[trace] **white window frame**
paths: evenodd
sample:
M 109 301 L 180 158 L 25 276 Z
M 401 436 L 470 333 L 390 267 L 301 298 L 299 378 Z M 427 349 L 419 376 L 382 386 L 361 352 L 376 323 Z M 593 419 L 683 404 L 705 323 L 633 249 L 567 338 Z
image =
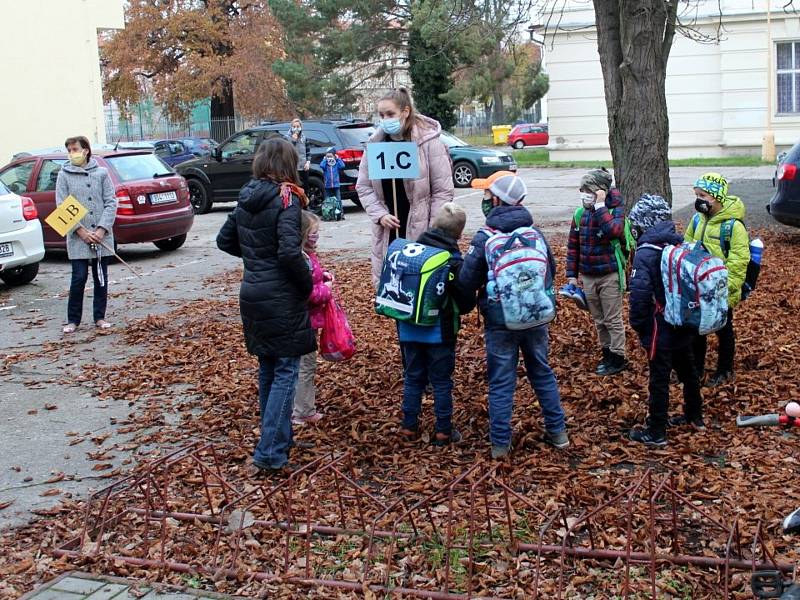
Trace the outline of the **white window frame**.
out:
M 800 78 L 800 64 L 797 64 L 796 57 L 797 47 L 800 46 L 800 40 L 784 40 L 775 42 L 775 110 L 776 116 L 800 116 L 800 98 L 798 98 L 797 82 L 797 78 Z M 792 99 L 792 111 L 781 111 L 779 106 L 780 100 L 780 91 L 778 83 L 779 75 L 786 74 L 792 75 L 792 83 L 791 87 Z M 778 63 L 778 47 L 781 45 L 790 45 L 791 51 L 792 67 L 788 69 L 780 69 L 777 67 Z

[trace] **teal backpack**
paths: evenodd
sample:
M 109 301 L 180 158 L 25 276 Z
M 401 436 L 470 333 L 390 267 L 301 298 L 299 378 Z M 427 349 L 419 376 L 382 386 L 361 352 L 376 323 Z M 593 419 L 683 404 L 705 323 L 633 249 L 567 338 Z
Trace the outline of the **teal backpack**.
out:
M 627 274 L 633 261 L 633 256 L 636 249 L 636 241 L 631 232 L 630 222 L 626 216 L 624 223 L 623 240 L 615 239 L 611 240 L 611 245 L 614 251 L 615 257 L 617 264 L 620 290 L 624 292 L 627 287 Z M 575 211 L 573 218 L 576 228 L 580 229 L 581 222 L 585 209 L 583 206 L 579 206 Z
M 336 196 L 329 196 L 324 199 L 321 206 L 321 215 L 323 221 L 337 221 L 342 220 L 344 214 L 341 202 L 337 198 Z

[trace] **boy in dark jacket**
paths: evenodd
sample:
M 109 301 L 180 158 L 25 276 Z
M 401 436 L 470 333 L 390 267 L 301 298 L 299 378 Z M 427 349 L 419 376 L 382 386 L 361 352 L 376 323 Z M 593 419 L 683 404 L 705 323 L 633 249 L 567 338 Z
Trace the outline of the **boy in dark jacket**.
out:
M 545 421 L 545 441 L 558 448 L 566 448 L 569 444 L 557 382 L 548 362 L 549 341 L 547 324 L 523 330 L 508 330 L 503 322 L 495 322 L 494 311 L 487 311 L 487 295 L 485 287 L 488 280 L 488 264 L 485 252 L 485 244 L 494 231 L 510 232 L 521 227 L 532 227 L 533 220 L 528 210 L 520 205 L 528 192 L 524 182 L 513 174 L 496 178 L 486 189 L 482 207 L 486 216 L 486 227 L 477 232 L 465 257 L 459 280 L 466 289 L 472 291 L 480 290 L 478 298 L 479 307 L 484 317 L 489 391 L 488 396 L 492 458 L 499 459 L 508 455 L 511 448 L 512 427 L 511 423 L 520 349 L 523 354 L 527 375 L 539 401 Z M 556 265 L 548 246 L 548 271 L 553 277 Z M 488 180 L 474 180 L 474 187 L 484 187 Z
M 625 220 L 623 199 L 617 189 L 611 187 L 613 177 L 606 169 L 595 169 L 583 176 L 580 183 L 580 196 L 583 209 L 579 223 L 572 221 L 568 241 L 566 271 L 568 283 L 583 289 L 588 307 L 594 321 L 601 346 L 602 358 L 596 369 L 597 375 L 613 375 L 625 369 L 625 329 L 623 317 L 623 294 L 625 287 L 624 274 L 620 275 L 620 268 L 612 242 L 616 240 L 623 241 Z
M 663 308 L 666 302 L 661 270 L 662 251 L 665 246 L 679 244 L 684 240 L 675 230 L 670 207 L 662 197 L 655 195 L 643 195 L 633 207 L 629 216 L 632 230 L 638 241 L 631 274 L 629 305 L 631 326 L 638 334 L 649 358 L 649 414 L 646 427 L 630 432 L 630 440 L 659 448 L 667 445 L 666 428 L 670 426 L 691 425 L 697 432 L 705 429 L 702 414 L 702 399 L 698 375 L 694 367 L 692 351 L 693 332 L 689 329 L 672 326 L 663 318 Z M 683 415 L 668 418 L 670 376 L 674 368 L 683 387 L 684 403 Z
M 467 292 L 459 285 L 458 276 L 463 261 L 457 243 L 462 234 L 466 221 L 466 213 L 462 207 L 452 202 L 444 205 L 432 220 L 431 227 L 418 238 L 418 243 L 446 250 L 452 254 L 449 263 L 451 276 L 447 289 L 449 300 L 442 309 L 438 324 L 433 326 L 422 326 L 404 322 L 398 322 L 400 344 L 404 359 L 404 376 L 403 421 L 399 434 L 409 441 L 417 438 L 419 427 L 418 420 L 421 409 L 422 396 L 429 381 L 433 391 L 436 423 L 432 444 L 439 446 L 460 442 L 462 436 L 458 430 L 452 427 L 452 377 L 455 365 L 456 341 L 460 323 L 460 315 L 467 313 L 475 307 L 476 301 L 475 294 Z

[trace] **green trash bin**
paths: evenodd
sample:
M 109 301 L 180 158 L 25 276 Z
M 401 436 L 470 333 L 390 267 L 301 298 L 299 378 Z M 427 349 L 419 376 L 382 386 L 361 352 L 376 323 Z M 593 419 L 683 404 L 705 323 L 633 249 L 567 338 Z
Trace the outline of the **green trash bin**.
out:
M 492 126 L 493 140 L 494 145 L 503 145 L 507 143 L 508 139 L 512 126 L 510 125 L 501 125 L 497 126 Z

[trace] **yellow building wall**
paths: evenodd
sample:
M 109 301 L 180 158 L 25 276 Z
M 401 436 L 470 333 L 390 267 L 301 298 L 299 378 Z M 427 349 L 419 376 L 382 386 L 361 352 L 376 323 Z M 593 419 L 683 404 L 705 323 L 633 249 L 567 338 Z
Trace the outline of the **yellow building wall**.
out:
M 124 27 L 123 0 L 0 0 L 0 21 L 3 31 L 0 37 L 0 52 L 4 73 L 0 81 L 0 165 L 5 164 L 15 152 L 62 145 L 65 138 L 74 135 L 85 135 L 95 143 L 106 143 L 97 29 L 119 29 Z

